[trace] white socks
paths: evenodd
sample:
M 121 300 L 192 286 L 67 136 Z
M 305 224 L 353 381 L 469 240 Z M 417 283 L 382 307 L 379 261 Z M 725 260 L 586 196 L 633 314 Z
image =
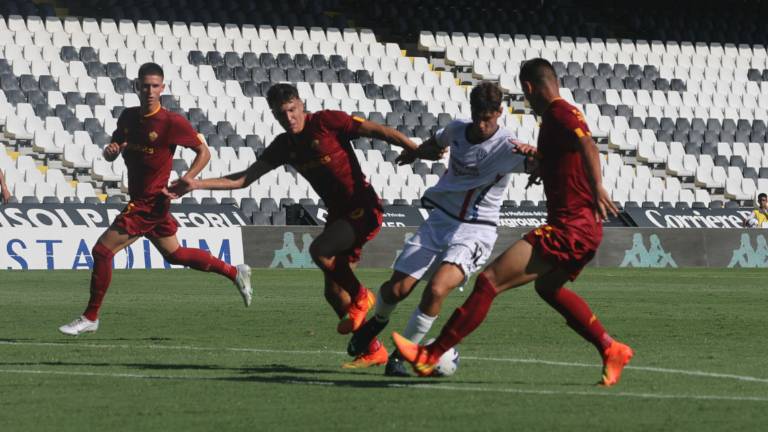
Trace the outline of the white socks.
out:
M 374 312 L 374 317 L 377 321 L 381 322 L 388 321 L 391 314 L 397 306 L 397 304 L 392 304 L 392 305 L 385 303 L 381 295 L 381 290 L 378 290 L 376 298 L 376 302 Z
M 417 307 L 413 312 L 402 335 L 415 343 L 420 343 L 426 334 L 428 333 L 437 317 L 438 316 L 433 317 L 424 313 Z

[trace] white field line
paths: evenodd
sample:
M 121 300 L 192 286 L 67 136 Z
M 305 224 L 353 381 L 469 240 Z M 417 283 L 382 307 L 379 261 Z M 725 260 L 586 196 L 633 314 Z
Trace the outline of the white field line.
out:
M 600 391 L 572 391 L 531 389 L 495 388 L 433 384 L 403 384 L 382 382 L 382 388 L 426 390 L 433 391 L 438 390 L 456 392 L 518 394 L 548 396 L 586 396 L 667 400 L 727 401 L 748 402 L 768 402 L 768 397 L 739 396 L 666 394 Z M 133 373 L 109 373 L 70 371 L 58 371 L 23 369 L 0 369 L 0 373 L 13 374 L 51 375 L 114 378 L 150 380 L 187 381 L 207 381 L 223 379 L 216 377 L 198 377 L 178 375 L 149 375 Z M 336 387 L 346 386 L 332 381 L 308 381 L 287 379 L 281 382 L 285 384 Z
M 253 348 L 219 347 L 208 347 L 177 345 L 158 345 L 102 344 L 70 342 L 28 342 L 0 341 L 0 345 L 13 346 L 48 346 L 101 349 L 146 349 L 190 351 L 201 351 L 214 352 L 219 351 L 261 353 L 271 354 L 326 355 L 330 354 L 339 355 L 347 355 L 343 352 L 327 350 L 284 350 Z M 725 379 L 768 384 L 768 378 L 693 370 L 638 366 L 628 365 L 626 369 L 667 374 L 674 374 L 710 378 Z M 469 360 L 514 363 L 536 364 L 565 367 L 575 367 L 598 368 L 599 364 L 553 361 L 538 359 L 505 358 L 462 356 L 462 360 Z

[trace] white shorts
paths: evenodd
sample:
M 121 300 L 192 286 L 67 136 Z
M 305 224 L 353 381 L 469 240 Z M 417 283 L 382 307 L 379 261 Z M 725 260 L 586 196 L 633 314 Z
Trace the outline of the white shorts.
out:
M 457 265 L 463 270 L 465 283 L 473 273 L 479 270 L 487 261 L 490 256 L 497 237 L 496 227 L 488 225 L 464 223 L 449 217 L 439 210 L 435 209 L 431 213 L 429 217 L 420 227 L 416 234 L 407 240 L 394 265 L 394 270 L 422 280 L 431 278 L 441 264 L 445 262 Z

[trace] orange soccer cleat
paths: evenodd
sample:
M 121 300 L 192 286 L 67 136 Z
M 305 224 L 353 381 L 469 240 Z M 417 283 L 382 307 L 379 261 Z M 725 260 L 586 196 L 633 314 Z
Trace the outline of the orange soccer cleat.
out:
M 615 341 L 603 352 L 603 371 L 600 385 L 607 387 L 613 386 L 619 382 L 623 368 L 629 363 L 635 352 L 627 345 Z
M 417 375 L 424 377 L 433 375 L 437 364 L 437 359 L 432 359 L 427 348 L 419 345 L 413 342 L 396 332 L 392 332 L 392 337 L 395 344 L 403 359 L 409 362 Z
M 360 354 L 353 360 L 342 364 L 342 368 L 349 369 L 367 368 L 370 367 L 383 365 L 387 363 L 388 359 L 388 352 L 382 343 L 378 343 L 378 347 L 374 352 Z
M 375 304 L 376 299 L 374 294 L 369 290 L 361 286 L 360 288 L 361 292 L 357 295 L 357 300 L 350 305 L 347 311 L 347 315 L 340 320 L 337 327 L 338 334 L 349 334 L 359 329 L 364 322 L 368 312 Z

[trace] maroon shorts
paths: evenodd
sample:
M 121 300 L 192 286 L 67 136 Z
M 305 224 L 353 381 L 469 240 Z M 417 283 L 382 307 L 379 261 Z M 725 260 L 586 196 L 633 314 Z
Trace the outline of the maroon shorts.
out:
M 381 228 L 383 216 L 383 211 L 379 203 L 373 206 L 369 205 L 359 207 L 345 213 L 335 214 L 330 211 L 326 222 L 326 226 L 337 220 L 345 220 L 352 226 L 355 236 L 355 241 L 351 249 L 345 253 L 348 257 L 349 263 L 354 263 L 359 262 L 361 256 L 362 248 L 366 243 L 374 238 L 379 232 Z
M 155 199 L 131 201 L 116 218 L 113 225 L 122 229 L 132 236 L 145 236 L 148 238 L 160 238 L 172 236 L 176 234 L 178 227 L 176 220 L 169 214 L 170 202 L 162 196 Z
M 547 261 L 567 272 L 570 280 L 575 280 L 586 265 L 595 256 L 599 240 L 586 240 L 582 237 L 573 233 L 565 233 L 562 229 L 549 225 L 543 225 L 525 234 L 523 239 L 532 245 L 537 252 Z

